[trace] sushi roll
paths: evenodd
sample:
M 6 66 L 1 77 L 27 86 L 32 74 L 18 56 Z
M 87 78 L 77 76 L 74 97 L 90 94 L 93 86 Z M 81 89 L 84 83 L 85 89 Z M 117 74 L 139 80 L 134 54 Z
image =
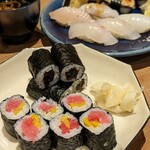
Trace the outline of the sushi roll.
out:
M 18 141 L 19 141 L 20 146 L 22 150 L 52 150 L 51 145 L 50 133 L 49 126 L 46 122 L 41 116 L 34 113 L 32 113 L 30 114 L 25 116 L 16 122 L 14 126 Z
M 62 106 L 61 108 L 61 105 L 56 103 L 56 102 L 51 99 L 47 99 L 44 97 L 39 98 L 37 101 L 35 101 L 33 102 L 32 107 L 32 111 L 42 116 L 42 118 L 43 118 L 47 121 L 49 122 L 51 119 L 62 113 L 63 113 L 64 110 Z
M 87 81 L 88 79 L 86 74 L 84 73 L 82 77 L 73 82 L 65 82 L 59 81 L 54 85 L 48 88 L 44 89 L 40 89 L 36 83 L 33 78 L 30 81 L 26 89 L 26 91 L 30 97 L 31 97 L 36 100 L 43 96 L 45 96 L 47 98 L 52 98 L 54 101 L 59 102 L 60 99 L 66 95 L 67 95 L 74 92 L 79 92 L 85 89 L 87 85 Z
M 18 119 L 19 120 L 22 117 L 29 113 L 30 111 L 30 107 L 28 103 L 24 98 L 23 96 L 19 95 L 15 95 L 13 96 L 12 96 L 2 101 L 0 105 L 1 116 L 4 124 L 4 126 L 7 132 L 12 136 L 16 138 L 16 137 L 14 129 L 14 125 Z
M 83 74 L 83 76 L 75 81 L 73 82 L 67 82 L 59 81 L 58 84 L 55 85 L 48 89 L 48 92 L 47 92 L 50 97 L 51 98 L 58 102 L 59 104 L 61 100 L 61 99 L 67 95 L 71 93 L 77 92 L 81 92 L 82 91 L 86 88 L 87 84 L 87 75 L 85 74 Z
M 35 51 L 34 50 L 31 56 L 29 57 L 28 62 L 29 71 L 30 71 L 36 83 L 39 87 L 39 88 L 43 89 L 50 86 L 55 84 L 59 79 L 59 69 L 57 65 L 55 63 L 49 51 L 50 50 L 43 49 L 39 49 Z
M 66 114 L 62 114 L 54 118 L 50 121 L 50 129 L 52 130 L 53 134 L 53 147 L 57 150 L 74 150 L 79 147 L 83 145 L 82 127 L 80 126 L 78 121 L 73 115 L 69 113 L 64 113 Z
M 31 97 L 35 100 L 36 100 L 43 96 L 47 97 L 46 89 L 40 89 L 38 85 L 36 83 L 34 79 L 32 78 L 29 82 L 27 86 L 26 91 L 30 97 Z
M 85 68 L 81 61 L 75 48 L 73 45 L 69 44 L 68 44 L 57 43 L 53 45 L 51 49 L 51 53 L 53 57 L 56 61 L 58 66 L 59 66 L 60 70 L 60 80 L 64 81 L 65 82 L 72 82 L 80 78 L 83 74 L 85 70 Z
M 66 96 L 61 100 L 61 102 L 64 107 L 65 109 L 66 107 L 66 110 L 73 114 L 77 117 L 78 117 L 84 112 L 90 108 L 92 107 L 92 101 L 86 94 L 77 92 L 75 93 L 73 93 Z
M 90 109 L 81 115 L 79 120 L 82 125 L 84 129 L 85 141 L 85 145 L 86 145 L 92 150 L 112 150 L 116 145 L 117 144 L 116 139 L 114 124 L 113 118 L 111 114 L 110 114 L 106 111 L 99 108 L 92 108 Z

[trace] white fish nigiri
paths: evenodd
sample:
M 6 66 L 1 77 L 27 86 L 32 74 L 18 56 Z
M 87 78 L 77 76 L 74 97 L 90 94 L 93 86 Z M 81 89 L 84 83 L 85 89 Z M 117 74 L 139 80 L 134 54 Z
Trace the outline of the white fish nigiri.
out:
M 103 4 L 89 3 L 87 4 L 82 5 L 82 6 L 78 9 L 83 10 L 88 13 L 93 17 L 100 18 L 115 17 L 119 15 L 119 13 L 115 10 L 105 4 L 101 3 Z
M 77 8 L 69 7 L 65 6 L 67 7 L 62 7 L 49 13 L 51 19 L 54 20 L 58 23 L 64 26 L 70 26 L 72 24 L 80 22 L 88 21 L 88 22 L 92 21 L 92 19 L 90 15 L 82 10 L 80 10 Z
M 116 37 L 117 38 L 132 40 L 138 39 L 141 35 L 133 28 L 135 27 L 133 27 L 125 21 L 118 18 L 107 18 L 103 19 L 98 19 L 97 22 L 99 24 L 106 28 L 106 29 L 112 33 L 112 35 Z
M 122 14 L 117 17 L 119 18 L 126 21 L 127 22 L 132 26 L 133 26 L 138 33 L 142 33 L 146 32 L 150 30 L 150 17 L 146 16 L 142 14 L 138 14 L 132 13 L 134 14 Z
M 68 32 L 69 36 L 69 39 L 78 38 L 83 40 L 86 41 L 93 43 L 95 42 L 100 44 L 109 45 L 113 45 L 117 43 L 119 41 L 113 36 L 112 35 L 112 34 L 103 27 L 96 23 L 92 22 L 91 23 L 83 22 L 84 23 L 79 23 L 71 25 Z

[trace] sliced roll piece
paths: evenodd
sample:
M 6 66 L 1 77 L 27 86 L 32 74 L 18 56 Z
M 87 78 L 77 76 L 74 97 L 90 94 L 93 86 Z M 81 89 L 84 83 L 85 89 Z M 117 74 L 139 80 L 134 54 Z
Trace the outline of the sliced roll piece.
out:
M 53 45 L 51 49 L 51 53 L 53 57 L 56 61 L 60 69 L 60 79 L 65 82 L 72 82 L 76 80 L 82 76 L 85 70 L 85 68 L 74 46 L 70 44 L 65 44 L 57 43 Z
M 39 115 L 34 113 L 29 114 L 31 115 L 27 115 L 22 118 L 16 122 L 15 126 L 14 124 L 16 134 L 19 141 L 20 146 L 22 150 L 52 150 L 51 144 L 50 133 L 49 127 L 45 120 Z
M 114 123 L 112 115 L 108 112 L 99 108 L 92 108 L 90 109 L 81 115 L 79 120 L 82 125 L 84 129 L 85 141 L 85 145 L 86 145 L 92 150 L 112 150 L 116 145 L 117 144 L 116 139 Z
M 62 114 L 54 118 L 50 121 L 50 129 L 52 130 L 53 134 L 53 147 L 57 150 L 74 150 L 79 147 L 83 145 L 82 127 L 80 126 L 78 121 L 73 115 L 69 113 L 64 113 L 66 114 Z
M 78 92 L 74 93 L 68 95 L 63 98 L 62 98 L 61 102 L 65 109 L 76 116 L 77 117 L 78 117 L 84 112 L 90 108 L 92 107 L 92 101 L 86 94 Z
M 32 55 L 29 57 L 28 62 L 29 70 L 31 73 L 36 83 L 39 87 L 39 88 L 43 89 L 50 86 L 55 84 L 59 79 L 59 69 L 57 65 L 55 63 L 49 51 L 49 50 L 44 49 L 41 49 L 33 51 Z
M 43 96 L 45 96 L 47 98 L 52 98 L 54 101 L 59 102 L 60 99 L 65 96 L 71 93 L 76 92 L 80 92 L 86 88 L 87 84 L 87 76 L 86 74 L 82 74 L 84 75 L 80 78 L 73 82 L 65 82 L 59 81 L 54 85 L 48 88 L 44 89 L 40 89 L 34 80 L 35 79 L 31 79 L 27 87 L 26 91 L 30 97 L 31 95 L 31 97 L 36 100 Z
M 4 124 L 4 126 L 7 132 L 12 136 L 16 138 L 15 132 L 14 129 L 14 125 L 16 122 L 18 120 L 22 117 L 29 113 L 30 111 L 30 107 L 28 103 L 24 98 L 22 95 L 14 95 L 2 101 L 0 105 L 1 116 Z
M 58 115 L 63 113 L 64 109 L 63 108 L 60 104 L 58 104 L 54 101 L 51 99 L 47 99 L 46 97 L 42 97 L 38 99 L 39 100 L 33 102 L 32 105 L 32 111 L 42 116 L 42 118 L 46 120 L 46 121 L 50 121 L 50 120 Z

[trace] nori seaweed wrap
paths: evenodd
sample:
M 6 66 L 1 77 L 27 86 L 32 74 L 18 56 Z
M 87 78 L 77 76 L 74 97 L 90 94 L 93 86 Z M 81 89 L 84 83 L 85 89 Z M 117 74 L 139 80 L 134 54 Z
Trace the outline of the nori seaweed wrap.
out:
M 50 130 L 48 125 L 44 119 L 39 115 L 36 114 L 36 113 L 32 113 L 30 114 L 25 116 L 16 122 L 14 126 L 18 141 L 19 141 L 19 144 L 22 150 L 52 150 L 50 135 Z
M 30 111 L 30 107 L 28 103 L 24 98 L 22 95 L 13 95 L 15 96 L 11 96 L 11 97 L 6 99 L 1 102 L 0 107 L 1 115 L 4 125 L 5 128 L 8 133 L 15 138 L 16 138 L 15 132 L 14 129 L 14 125 L 18 119 L 19 120 L 22 117 L 29 113 Z
M 51 49 L 51 54 L 54 59 L 55 57 L 56 62 L 59 67 L 60 71 L 60 80 L 61 80 L 65 82 L 72 82 L 76 80 L 82 76 L 85 70 L 85 68 L 81 61 L 77 52 L 74 46 L 70 44 L 65 44 L 57 43 L 53 45 Z
M 66 95 L 74 92 L 79 92 L 85 89 L 87 85 L 87 75 L 85 74 L 83 74 L 83 76 L 75 81 L 73 82 L 67 82 L 69 83 L 65 82 L 59 81 L 54 85 L 48 88 L 44 89 L 40 89 L 36 83 L 33 78 L 30 81 L 27 87 L 26 91 L 30 97 L 31 96 L 33 99 L 37 99 L 36 100 L 43 96 L 45 96 L 47 98 L 51 98 L 56 101 L 59 102 L 60 99 Z
M 111 150 L 117 145 L 115 131 L 114 122 L 111 114 L 108 112 L 99 108 L 92 108 L 90 109 L 81 115 L 79 120 L 82 125 L 84 129 L 83 130 L 85 136 L 84 143 L 87 146 L 92 150 Z
M 52 145 L 53 143 L 53 147 L 57 150 L 74 150 L 79 147 L 83 145 L 83 141 L 82 128 L 79 123 L 77 119 L 73 115 L 69 113 L 64 113 L 66 114 L 62 114 L 54 118 L 50 121 L 50 129 L 51 129 L 53 134 L 52 135 L 53 140 L 54 138 Z
M 55 84 L 59 79 L 59 69 L 57 65 L 55 63 L 49 51 L 50 50 L 43 49 L 40 49 L 33 51 L 31 56 L 30 56 L 28 60 L 28 64 L 29 70 L 38 86 L 39 86 L 39 88 L 43 89 L 50 86 Z
M 32 78 L 29 82 L 27 86 L 26 91 L 30 97 L 31 97 L 35 100 L 37 100 L 41 97 L 44 96 L 48 98 L 47 90 L 45 89 L 40 89 L 38 85 L 36 83 L 34 79 Z
M 64 112 L 64 108 L 59 104 L 51 99 L 52 98 L 48 99 L 45 97 L 40 97 L 38 100 L 33 102 L 31 106 L 32 112 L 34 112 L 42 116 L 42 118 L 48 122 L 48 124 L 50 120 L 55 117 Z

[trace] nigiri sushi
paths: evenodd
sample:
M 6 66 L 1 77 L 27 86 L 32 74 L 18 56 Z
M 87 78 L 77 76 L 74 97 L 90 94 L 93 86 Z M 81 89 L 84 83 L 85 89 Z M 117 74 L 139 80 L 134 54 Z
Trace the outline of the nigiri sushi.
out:
M 70 25 L 75 23 L 88 21 L 89 22 L 93 20 L 90 15 L 86 12 L 84 12 L 84 11 L 77 8 L 71 7 L 69 7 L 65 6 L 67 7 L 62 7 L 53 11 L 49 13 L 51 19 L 54 20 L 61 25 L 66 26 L 70 26 Z
M 78 38 L 83 40 L 86 41 L 93 43 L 95 42 L 100 44 L 109 45 L 113 45 L 117 43 L 118 41 L 112 34 L 103 27 L 97 23 L 93 22 L 88 23 L 86 22 L 82 22 L 84 23 L 79 23 L 71 25 L 68 32 L 69 36 L 69 39 Z
M 146 32 L 150 30 L 150 17 L 146 16 L 142 14 L 139 14 L 134 13 L 130 14 L 124 14 L 117 16 L 119 18 L 126 21 L 127 22 L 132 26 L 133 26 L 138 33 L 142 33 Z
M 91 3 L 86 4 L 82 5 L 79 9 L 84 11 L 88 13 L 93 17 L 99 18 L 114 17 L 118 16 L 119 14 L 118 12 L 105 4 L 101 3 L 103 4 Z
M 104 19 L 99 19 L 98 18 L 97 23 L 103 26 L 109 31 L 113 34 L 112 35 L 116 37 L 117 38 L 132 40 L 138 39 L 140 36 L 141 35 L 137 32 L 136 31 L 130 24 L 125 21 L 118 18 L 106 18 Z

